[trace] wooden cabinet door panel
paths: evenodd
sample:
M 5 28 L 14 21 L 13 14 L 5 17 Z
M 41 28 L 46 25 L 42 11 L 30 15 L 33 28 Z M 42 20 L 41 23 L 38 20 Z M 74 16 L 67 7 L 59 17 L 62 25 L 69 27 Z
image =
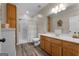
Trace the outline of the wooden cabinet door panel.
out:
M 66 47 L 74 50 L 78 52 L 79 52 L 79 44 L 76 44 L 71 42 L 63 41 L 63 47 Z
M 44 43 L 45 37 L 44 36 L 40 36 L 40 46 L 43 50 L 44 48 Z
M 69 48 L 63 48 L 63 56 L 75 56 L 79 55 L 79 53 L 76 51 Z
M 49 40 L 51 39 L 49 39 L 47 40 L 45 40 L 45 51 L 49 54 L 51 55 L 51 41 L 47 41 Z
M 9 4 L 9 2 L 6 6 L 6 10 L 8 10 L 6 12 L 7 16 L 6 14 L 7 19 L 7 23 L 8 23 L 10 28 L 16 28 L 16 6 L 12 4 Z
M 43 50 L 44 48 L 44 40 L 40 40 L 40 46 Z
M 58 46 L 52 44 L 52 55 L 55 56 L 62 56 L 62 48 Z

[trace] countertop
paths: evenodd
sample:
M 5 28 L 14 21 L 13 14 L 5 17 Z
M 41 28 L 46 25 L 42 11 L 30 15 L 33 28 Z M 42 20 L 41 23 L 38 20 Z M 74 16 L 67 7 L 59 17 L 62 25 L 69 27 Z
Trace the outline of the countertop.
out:
M 69 41 L 69 42 L 78 43 L 79 45 L 79 38 L 72 38 L 72 36 L 68 34 L 55 35 L 54 33 L 47 33 L 45 34 L 41 34 L 39 35 L 47 36 L 52 38 L 56 38 L 60 40 Z

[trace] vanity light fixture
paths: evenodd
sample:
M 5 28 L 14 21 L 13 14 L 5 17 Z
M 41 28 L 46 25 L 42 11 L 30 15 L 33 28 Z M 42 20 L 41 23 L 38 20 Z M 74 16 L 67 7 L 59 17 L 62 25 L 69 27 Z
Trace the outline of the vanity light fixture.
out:
M 56 14 L 57 13 L 62 11 L 66 9 L 66 6 L 64 4 L 60 4 L 56 6 L 57 7 L 52 8 L 52 13 Z

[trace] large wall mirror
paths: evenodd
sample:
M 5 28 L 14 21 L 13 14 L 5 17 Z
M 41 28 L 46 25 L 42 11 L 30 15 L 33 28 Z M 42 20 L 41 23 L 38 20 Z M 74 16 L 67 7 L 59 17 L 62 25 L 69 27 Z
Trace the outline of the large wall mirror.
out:
M 70 17 L 69 20 L 69 30 L 71 33 L 78 32 L 79 32 L 79 16 L 72 16 L 74 17 Z

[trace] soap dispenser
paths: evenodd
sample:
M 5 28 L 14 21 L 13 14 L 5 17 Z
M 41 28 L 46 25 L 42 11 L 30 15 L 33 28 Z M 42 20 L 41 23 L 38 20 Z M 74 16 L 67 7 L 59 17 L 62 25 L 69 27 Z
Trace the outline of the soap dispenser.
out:
M 78 33 L 78 39 L 79 37 L 79 31 Z
M 76 32 L 74 32 L 73 37 L 74 38 L 78 37 L 76 36 Z

